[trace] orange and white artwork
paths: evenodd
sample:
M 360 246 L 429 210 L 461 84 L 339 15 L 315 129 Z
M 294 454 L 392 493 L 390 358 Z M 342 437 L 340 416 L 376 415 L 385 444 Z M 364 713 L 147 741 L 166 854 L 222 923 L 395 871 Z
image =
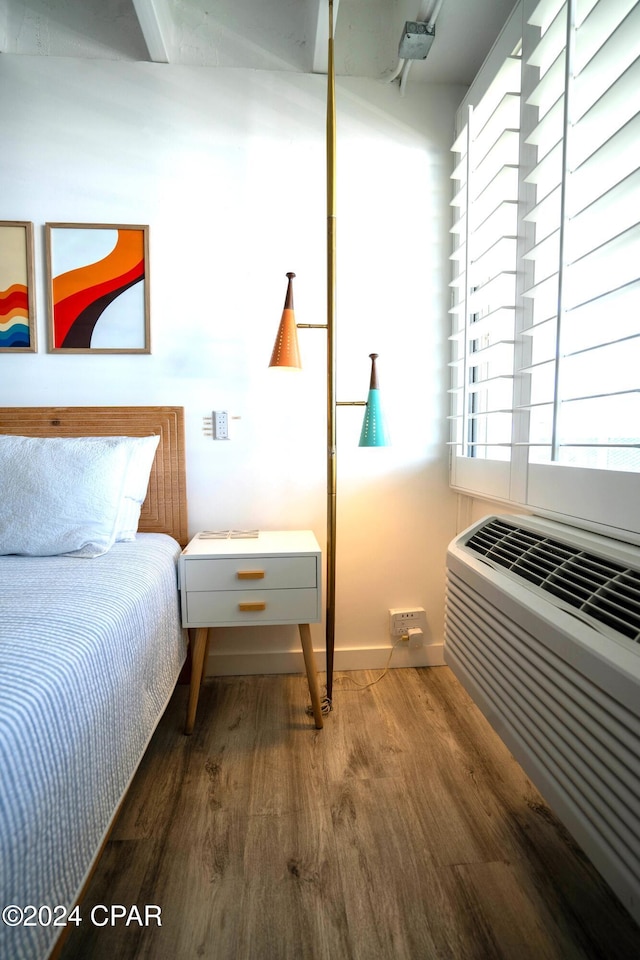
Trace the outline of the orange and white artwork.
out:
M 50 352 L 75 352 L 150 353 L 149 332 L 148 228 L 144 226 L 73 224 L 46 224 L 46 237 L 48 272 Z

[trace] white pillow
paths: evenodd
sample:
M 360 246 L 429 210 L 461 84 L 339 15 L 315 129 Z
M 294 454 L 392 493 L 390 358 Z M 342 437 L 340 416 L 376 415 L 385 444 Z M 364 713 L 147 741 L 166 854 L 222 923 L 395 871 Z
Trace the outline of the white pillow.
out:
M 41 438 L 0 436 L 0 554 L 17 554 L 35 556 L 64 554 L 81 557 L 97 557 L 111 548 L 117 536 L 126 492 L 135 501 L 139 494 L 139 482 L 128 482 L 131 458 L 145 446 L 138 441 L 148 438 L 98 437 L 84 438 Z
M 123 541 L 134 540 L 137 532 L 141 508 L 147 493 L 151 468 L 159 442 L 159 436 L 154 435 L 149 437 L 131 438 L 119 438 L 124 441 L 128 441 L 131 448 L 131 456 L 126 476 L 117 524 L 116 541 Z

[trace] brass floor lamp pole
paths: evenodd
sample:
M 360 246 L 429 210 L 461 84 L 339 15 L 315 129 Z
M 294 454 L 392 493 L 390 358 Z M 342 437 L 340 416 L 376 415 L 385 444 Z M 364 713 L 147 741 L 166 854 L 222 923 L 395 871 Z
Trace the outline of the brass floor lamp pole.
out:
M 336 584 L 337 475 L 336 408 L 340 406 L 362 406 L 367 408 L 360 438 L 360 446 L 386 446 L 388 439 L 380 408 L 377 376 L 375 362 L 378 354 L 371 354 L 371 377 L 367 401 L 336 401 L 336 192 L 335 188 L 336 144 L 335 75 L 334 50 L 334 0 L 328 0 L 329 16 L 326 123 L 327 246 L 327 311 L 326 324 L 296 323 L 293 302 L 292 281 L 295 276 L 292 272 L 287 273 L 288 283 L 283 313 L 269 366 L 301 369 L 301 364 L 297 338 L 297 328 L 325 329 L 327 333 L 327 482 L 326 609 L 325 626 L 326 648 L 326 694 L 322 703 L 323 713 L 328 713 L 332 708 L 335 631 Z
M 334 56 L 334 19 L 333 0 L 328 0 L 329 17 L 326 122 L 327 247 L 327 515 L 326 521 L 327 541 L 325 629 L 326 645 L 326 694 L 322 702 L 323 712 L 328 713 L 332 708 L 335 637 L 336 592 L 337 474 L 336 412 L 338 406 L 371 406 L 373 416 L 363 426 L 360 445 L 386 445 L 387 439 L 378 410 L 377 392 L 376 354 L 370 354 L 372 365 L 369 397 L 367 401 L 336 401 L 336 190 L 335 186 L 336 148 L 335 65 Z
M 335 638 L 336 535 L 337 523 L 337 462 L 336 427 L 336 346 L 335 326 L 336 306 L 336 195 L 335 186 L 336 140 L 335 84 L 333 0 L 329 0 L 329 24 L 327 86 L 326 143 L 327 211 L 327 560 L 326 583 L 326 697 L 324 709 L 331 710 L 332 704 L 333 671 Z

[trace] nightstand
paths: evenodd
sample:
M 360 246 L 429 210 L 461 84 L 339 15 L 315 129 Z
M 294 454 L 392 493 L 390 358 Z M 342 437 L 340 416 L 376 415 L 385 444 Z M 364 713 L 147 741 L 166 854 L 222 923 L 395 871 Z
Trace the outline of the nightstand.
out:
M 181 601 L 182 625 L 195 631 L 192 642 L 192 667 L 185 733 L 190 734 L 193 729 L 208 642 L 209 628 L 221 626 L 298 624 L 315 725 L 319 730 L 324 725 L 309 624 L 321 620 L 321 551 L 312 531 L 260 531 L 256 537 L 217 539 L 197 534 L 184 549 L 179 560 L 179 577 Z

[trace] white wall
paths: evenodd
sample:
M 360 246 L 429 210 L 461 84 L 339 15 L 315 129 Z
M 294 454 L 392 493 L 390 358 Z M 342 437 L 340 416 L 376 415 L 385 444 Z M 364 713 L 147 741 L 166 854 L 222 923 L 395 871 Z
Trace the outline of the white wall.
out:
M 305 372 L 297 377 L 266 369 L 290 271 L 296 271 L 295 302 L 298 323 L 325 321 L 324 78 L 317 76 L 238 70 L 213 70 L 153 64 L 0 56 L 1 217 L 35 222 L 39 354 L 0 355 L 0 401 L 3 405 L 178 404 L 185 406 L 190 530 L 224 527 L 311 528 L 325 544 L 325 335 L 320 331 L 300 331 Z M 383 664 L 389 648 L 387 608 L 409 604 L 425 607 L 433 646 L 422 653 L 395 652 L 394 664 L 437 661 L 443 629 L 445 547 L 456 528 L 456 497 L 448 490 L 446 440 L 450 141 L 455 110 L 464 89 L 410 85 L 403 99 L 396 86 L 352 79 L 338 81 L 338 397 L 343 400 L 366 399 L 370 351 L 380 353 L 379 372 L 394 444 L 386 450 L 358 449 L 361 409 L 338 410 L 338 513 L 337 668 Z M 152 342 L 151 356 L 47 355 L 43 223 L 48 222 L 149 223 Z M 297 635 L 291 627 L 219 631 L 212 646 L 215 671 L 257 672 L 300 668 Z M 240 416 L 233 441 L 217 444 L 203 435 L 202 420 L 214 408 Z M 316 650 L 324 646 L 321 626 L 312 627 Z

